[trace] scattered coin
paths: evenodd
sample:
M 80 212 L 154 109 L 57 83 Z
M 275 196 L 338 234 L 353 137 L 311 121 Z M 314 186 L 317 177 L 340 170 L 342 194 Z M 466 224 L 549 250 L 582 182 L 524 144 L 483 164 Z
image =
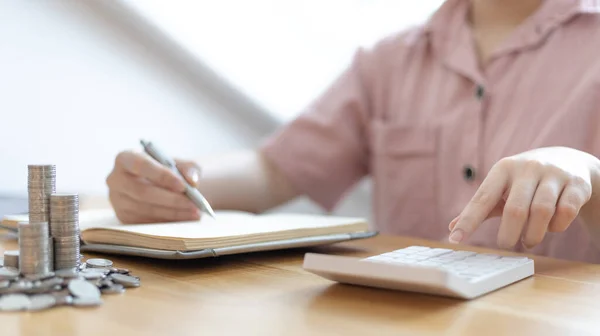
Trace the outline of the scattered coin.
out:
M 0 298 L 0 311 L 19 311 L 27 309 L 30 305 L 31 301 L 27 295 L 21 294 L 8 294 L 10 295 L 5 295 Z
M 102 304 L 103 302 L 101 298 L 99 297 L 76 297 L 72 299 L 72 304 L 76 306 L 80 306 L 84 307 L 89 306 L 97 306 Z
M 47 279 L 43 281 L 40 282 L 39 286 L 46 288 L 53 288 L 57 286 L 61 286 L 63 283 L 64 281 L 65 280 L 59 277 L 55 277 L 53 278 Z
M 98 287 L 101 289 L 107 287 L 113 286 L 114 284 L 112 280 L 112 277 L 105 277 L 107 278 L 100 279 L 98 282 Z
M 32 311 L 38 311 L 48 309 L 56 305 L 56 301 L 55 297 L 49 294 L 41 294 L 37 295 L 34 295 L 30 297 L 30 302 L 28 308 L 27 306 L 27 310 Z
M 73 297 L 68 294 L 56 294 L 52 293 L 52 294 L 55 298 L 56 307 L 57 306 L 68 305 L 72 305 L 73 303 Z
M 77 298 L 93 298 L 100 297 L 101 293 L 98 288 L 89 282 L 82 280 L 76 280 L 70 281 L 68 288 L 72 295 Z
M 112 274 L 111 277 L 114 282 L 118 284 L 120 284 L 127 288 L 134 287 L 139 287 L 140 285 L 140 280 L 134 277 L 129 275 L 120 274 L 116 273 L 118 274 Z
M 0 280 L 0 311 L 41 311 L 60 306 L 94 307 L 103 304 L 102 295 L 113 295 L 125 293 L 127 288 L 140 287 L 140 281 L 138 277 L 118 273 L 119 268 L 86 268 L 82 271 L 74 269 L 59 270 L 51 274 L 51 277 L 44 276 L 34 280 L 23 275 L 13 268 L 0 267 L 0 274 L 9 278 Z
M 81 273 L 92 273 L 96 274 L 97 273 L 103 275 L 107 275 L 110 273 L 110 269 L 100 268 L 87 268 L 83 270 L 82 269 Z
M 112 267 L 113 264 L 112 261 L 105 259 L 93 258 L 95 259 L 88 259 L 86 262 L 87 267 L 94 268 L 105 268 Z
M 16 279 L 19 275 L 19 271 L 15 269 L 11 268 L 3 267 L 1 268 L 0 269 L 0 280 L 9 280 Z
M 95 280 L 102 279 L 104 276 L 105 275 L 101 272 L 82 272 L 84 279 L 89 280 Z
M 126 291 L 123 285 L 118 284 L 114 284 L 103 288 L 101 288 L 101 293 L 104 294 L 121 294 L 125 292 Z

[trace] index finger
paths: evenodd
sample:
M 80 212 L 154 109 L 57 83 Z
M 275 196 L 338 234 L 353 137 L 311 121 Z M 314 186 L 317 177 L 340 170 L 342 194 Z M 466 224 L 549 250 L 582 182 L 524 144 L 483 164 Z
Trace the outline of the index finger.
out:
M 450 235 L 450 242 L 458 243 L 466 238 L 477 229 L 482 222 L 486 219 L 502 198 L 508 179 L 508 174 L 500 169 L 493 169 L 484 180 L 470 201 L 463 210 Z
M 185 191 L 185 184 L 177 175 L 168 168 L 162 165 L 143 153 L 138 153 L 130 151 L 126 151 L 119 154 L 116 159 L 117 165 L 129 173 L 147 179 L 157 185 L 170 190 L 181 192 Z

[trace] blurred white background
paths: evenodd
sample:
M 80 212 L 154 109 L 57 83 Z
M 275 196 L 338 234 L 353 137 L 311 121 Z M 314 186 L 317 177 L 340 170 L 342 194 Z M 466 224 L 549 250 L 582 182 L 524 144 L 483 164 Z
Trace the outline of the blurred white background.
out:
M 285 0 L 221 0 L 217 1 L 209 0 L 120 0 L 119 8 L 125 8 L 146 20 L 168 39 L 174 41 L 194 58 L 201 60 L 254 100 L 265 110 L 280 120 L 287 121 L 294 117 L 314 96 L 318 95 L 347 64 L 357 47 L 371 45 L 384 36 L 422 22 L 441 4 L 444 0 Z
M 371 43 L 386 34 L 424 20 L 442 1 L 274 1 L 221 0 L 217 1 L 157 0 L 87 1 L 55 0 L 51 1 L 0 1 L 0 161 L 0 194 L 26 196 L 27 163 L 52 163 L 58 166 L 58 190 L 94 194 L 106 194 L 105 178 L 111 169 L 115 155 L 125 148 L 139 148 L 139 138 L 146 138 L 156 142 L 176 157 L 194 157 L 254 146 L 278 125 L 294 117 L 304 105 L 323 89 L 345 65 L 357 46 Z M 335 212 L 368 216 L 371 209 L 366 181 Z M 303 199 L 283 208 L 296 211 L 317 211 L 315 207 Z

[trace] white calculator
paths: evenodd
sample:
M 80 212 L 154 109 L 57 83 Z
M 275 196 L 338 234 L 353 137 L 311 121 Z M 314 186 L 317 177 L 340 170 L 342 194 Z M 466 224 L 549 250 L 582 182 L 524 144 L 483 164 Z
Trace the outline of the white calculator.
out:
M 534 274 L 534 261 L 526 257 L 515 257 L 473 252 L 454 249 L 432 248 L 421 246 L 412 246 L 366 258 L 360 258 L 311 253 L 305 255 L 303 266 L 305 270 L 330 280 L 341 283 L 396 290 L 415 292 L 464 299 L 472 299 L 512 284 Z

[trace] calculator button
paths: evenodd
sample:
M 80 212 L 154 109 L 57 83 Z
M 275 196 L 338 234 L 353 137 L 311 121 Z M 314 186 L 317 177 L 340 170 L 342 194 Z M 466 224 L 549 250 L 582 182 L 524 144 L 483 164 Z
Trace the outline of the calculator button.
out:
M 476 281 L 509 269 L 531 260 L 526 257 L 505 257 L 488 253 L 479 253 L 468 251 L 458 251 L 449 249 L 413 246 L 366 258 L 362 260 L 400 265 L 415 265 L 440 269 L 453 273 L 462 278 L 472 281 Z
M 417 254 L 420 256 L 435 257 L 447 254 L 452 252 L 453 251 L 448 249 L 434 248 L 436 249 L 432 249 L 420 252 Z
M 432 249 L 428 247 L 416 246 L 410 246 L 412 247 L 407 247 L 393 252 L 401 252 L 405 253 L 412 252 L 419 252 L 424 251 Z
M 464 258 L 472 256 L 475 256 L 476 254 L 475 252 L 467 251 L 456 251 L 451 255 L 454 257 L 460 258 Z
M 434 262 L 427 260 L 428 261 L 424 261 L 416 263 L 416 264 L 421 266 L 436 267 L 441 267 L 442 265 L 442 264 L 438 262 Z

